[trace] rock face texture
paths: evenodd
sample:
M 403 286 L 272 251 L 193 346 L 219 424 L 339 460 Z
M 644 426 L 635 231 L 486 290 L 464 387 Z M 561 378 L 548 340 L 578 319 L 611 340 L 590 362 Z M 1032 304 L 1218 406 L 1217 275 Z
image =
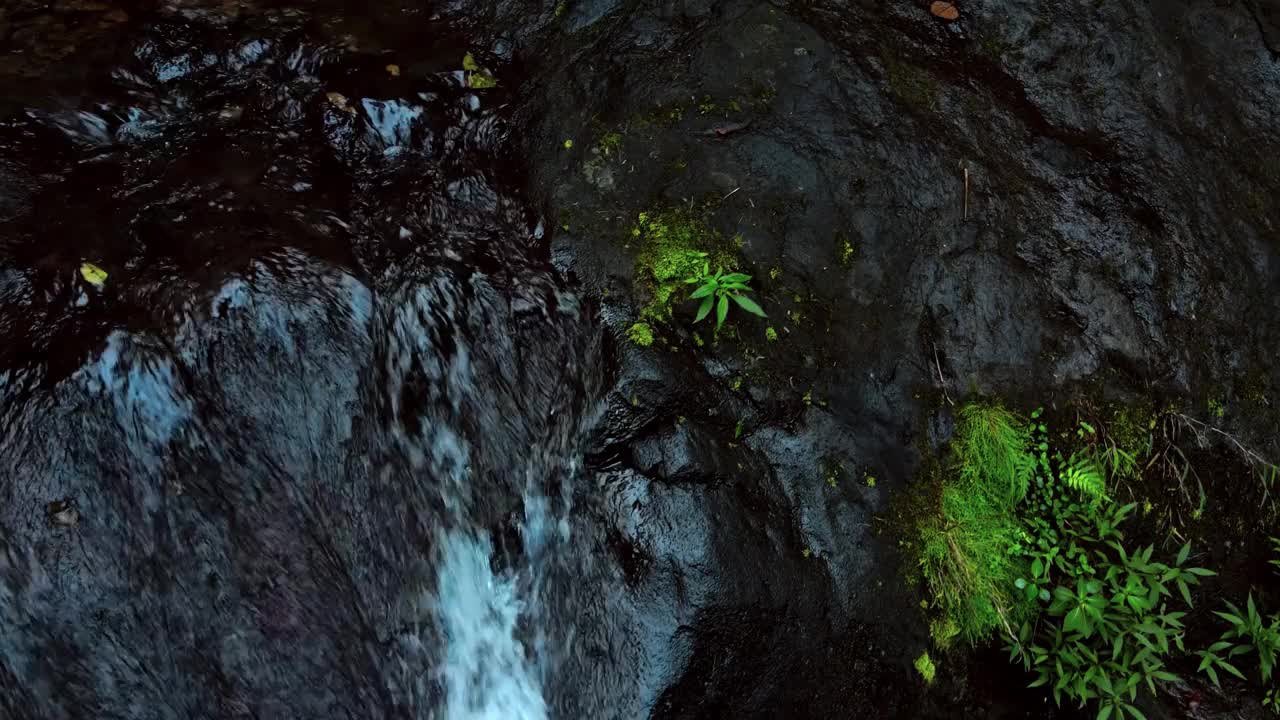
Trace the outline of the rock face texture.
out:
M 951 403 L 976 391 L 1028 406 L 1073 400 L 1217 403 L 1224 425 L 1275 457 L 1280 345 L 1280 11 L 1267 2 L 1047 3 L 1031 0 L 965 0 L 955 22 L 931 15 L 928 2 L 501 2 L 302 4 L 185 1 L 180 3 L 21 3 L 0 11 L 2 124 L 0 139 L 0 714 L 22 718 L 352 717 L 503 718 L 1046 717 L 1052 710 L 1002 657 L 939 658 L 940 682 L 927 691 L 910 664 L 929 644 L 918 590 L 906 584 L 890 507 L 951 433 Z M 731 245 L 769 318 L 736 314 L 718 336 L 683 302 L 667 322 L 646 319 L 634 229 L 642 212 L 694 216 Z M 1245 700 L 1182 685 L 1152 702 L 1151 717 L 1229 717 L 1259 711 Z M 624 335 L 640 319 L 652 322 L 656 342 L 642 348 Z M 85 260 L 109 273 L 100 289 L 75 274 Z M 1209 494 L 1224 513 L 1240 496 Z

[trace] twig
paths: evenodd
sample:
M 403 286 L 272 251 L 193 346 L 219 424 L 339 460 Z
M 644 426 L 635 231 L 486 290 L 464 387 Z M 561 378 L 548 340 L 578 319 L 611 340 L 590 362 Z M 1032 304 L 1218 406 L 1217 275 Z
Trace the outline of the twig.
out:
M 1182 413 L 1176 413 L 1175 416 L 1182 420 L 1196 433 L 1198 442 L 1201 447 L 1206 446 L 1202 435 L 1197 428 L 1217 434 L 1228 440 L 1251 464 L 1256 463 L 1269 466 L 1272 464 L 1259 454 L 1243 445 L 1232 435 L 1216 427 Z
M 734 189 L 727 194 L 722 198 L 722 202 L 740 190 L 740 186 Z
M 963 219 L 967 221 L 969 202 L 969 191 L 970 187 L 969 174 L 967 167 L 963 168 L 964 180 L 964 210 Z
M 1246 447 L 1233 435 L 1221 429 L 1183 413 L 1173 413 L 1172 416 L 1178 420 L 1196 436 L 1196 445 L 1201 448 L 1209 447 L 1205 434 L 1212 433 L 1226 439 L 1248 465 L 1262 480 L 1264 491 L 1263 501 L 1266 502 L 1269 498 L 1270 485 L 1277 475 L 1277 466 L 1258 453 Z M 1182 452 L 1175 447 L 1187 467 L 1190 468 L 1190 463 Z
M 954 407 L 954 403 L 950 397 L 947 389 L 947 385 L 942 372 L 936 347 L 936 344 L 931 343 L 935 361 L 935 366 L 937 370 L 941 387 L 944 393 L 944 398 L 947 400 L 948 404 Z

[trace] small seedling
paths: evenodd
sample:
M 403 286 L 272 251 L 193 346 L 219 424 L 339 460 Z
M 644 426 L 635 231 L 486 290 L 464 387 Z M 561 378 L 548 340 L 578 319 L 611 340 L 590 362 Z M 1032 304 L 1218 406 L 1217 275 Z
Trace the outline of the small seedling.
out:
M 702 272 L 685 280 L 686 284 L 699 284 L 698 288 L 691 294 L 690 299 L 702 299 L 694 323 L 702 321 L 710 312 L 713 306 L 716 310 L 717 322 L 716 326 L 717 330 L 721 328 L 728 314 L 731 300 L 744 310 L 761 317 L 767 317 L 761 307 L 753 300 L 744 294 L 753 290 L 747 285 L 752 276 L 740 273 L 725 273 L 720 268 L 713 276 L 709 270 L 709 263 L 704 261 Z M 705 258 L 705 253 L 698 254 Z

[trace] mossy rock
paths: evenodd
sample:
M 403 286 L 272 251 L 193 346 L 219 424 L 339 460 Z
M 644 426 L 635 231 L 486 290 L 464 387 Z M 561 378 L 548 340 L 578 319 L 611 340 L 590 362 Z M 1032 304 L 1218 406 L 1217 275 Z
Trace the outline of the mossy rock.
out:
M 636 261 L 636 289 L 646 300 L 641 312 L 643 318 L 659 322 L 669 322 L 674 312 L 675 304 L 683 300 L 687 287 L 686 279 L 702 275 L 704 268 L 736 270 L 737 260 L 730 241 L 708 226 L 704 220 L 688 212 L 679 209 L 640 213 L 631 231 L 632 239 L 640 244 L 640 251 Z

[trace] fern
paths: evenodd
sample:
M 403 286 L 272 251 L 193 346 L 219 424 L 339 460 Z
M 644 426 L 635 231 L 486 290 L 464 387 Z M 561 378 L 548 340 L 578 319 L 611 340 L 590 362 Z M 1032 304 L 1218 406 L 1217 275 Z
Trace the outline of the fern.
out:
M 1104 498 L 1106 491 L 1106 485 L 1103 473 L 1096 463 L 1086 454 L 1076 451 L 1069 459 L 1059 473 L 1060 480 L 1068 487 L 1080 493 L 1096 499 Z

